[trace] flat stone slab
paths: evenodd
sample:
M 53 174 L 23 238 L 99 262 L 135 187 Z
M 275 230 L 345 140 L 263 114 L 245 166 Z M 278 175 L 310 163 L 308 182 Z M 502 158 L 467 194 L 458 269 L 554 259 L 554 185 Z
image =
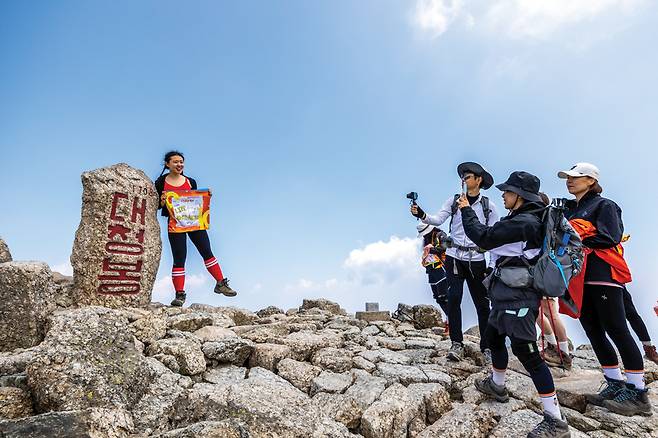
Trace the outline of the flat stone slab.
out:
M 375 312 L 361 311 L 356 313 L 356 318 L 360 320 L 369 321 L 388 321 L 391 319 L 389 311 L 377 311 Z

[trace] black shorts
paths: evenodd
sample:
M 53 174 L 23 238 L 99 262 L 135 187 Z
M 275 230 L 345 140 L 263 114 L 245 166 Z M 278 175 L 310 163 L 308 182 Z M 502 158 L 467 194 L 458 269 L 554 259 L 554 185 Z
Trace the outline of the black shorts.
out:
M 489 317 L 488 324 L 495 328 L 501 334 L 527 341 L 536 341 L 537 337 L 536 326 L 536 319 L 538 315 L 538 309 L 526 307 L 521 309 L 497 310 L 491 310 Z

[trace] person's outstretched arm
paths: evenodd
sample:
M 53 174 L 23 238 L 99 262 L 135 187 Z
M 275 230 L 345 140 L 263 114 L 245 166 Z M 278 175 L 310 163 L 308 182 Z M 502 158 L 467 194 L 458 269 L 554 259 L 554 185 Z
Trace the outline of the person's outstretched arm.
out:
M 462 221 L 466 235 L 477 245 L 482 249 L 489 250 L 499 247 L 506 244 L 530 240 L 526 237 L 531 231 L 531 224 L 521 218 L 514 217 L 503 221 L 499 221 L 490 226 L 486 226 L 480 222 L 475 212 L 470 206 L 461 207 Z

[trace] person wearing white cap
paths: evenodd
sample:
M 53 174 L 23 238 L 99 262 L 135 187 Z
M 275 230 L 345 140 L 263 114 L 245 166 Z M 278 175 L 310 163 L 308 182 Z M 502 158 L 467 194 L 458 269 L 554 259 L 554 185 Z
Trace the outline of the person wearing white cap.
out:
M 423 238 L 423 253 L 421 263 L 425 269 L 428 276 L 428 281 L 435 300 L 439 305 L 448 319 L 448 287 L 444 265 L 446 248 L 446 233 L 437 227 L 422 222 L 417 225 L 418 237 Z M 446 325 L 446 330 L 448 330 L 449 325 Z
M 652 415 L 652 410 L 644 380 L 644 366 L 642 356 L 628 328 L 624 306 L 624 285 L 631 281 L 630 271 L 623 257 L 622 241 L 624 228 L 621 215 L 621 209 L 615 202 L 600 195 L 603 190 L 599 183 L 600 171 L 595 165 L 588 163 L 577 163 L 571 169 L 559 172 L 558 177 L 566 180 L 566 186 L 569 193 L 575 196 L 574 200 L 568 201 L 565 216 L 579 233 L 586 253 L 582 291 L 570 287 L 570 293 L 576 294 L 583 293 L 579 320 L 603 369 L 606 385 L 598 394 L 586 394 L 589 403 L 605 407 L 613 412 L 628 416 L 637 415 Z M 621 372 L 615 347 L 619 351 L 625 370 L 626 382 Z
M 462 221 L 462 217 L 456 203 L 461 195 L 457 194 L 447 199 L 436 215 L 428 215 L 417 205 L 412 205 L 410 212 L 424 223 L 439 226 L 449 220 L 449 233 L 451 242 L 446 253 L 446 270 L 449 287 L 448 294 L 448 313 L 450 337 L 452 344 L 447 356 L 449 360 L 457 361 L 462 360 L 464 354 L 461 307 L 465 282 L 466 282 L 477 313 L 480 336 L 480 349 L 488 363 L 491 354 L 485 335 L 490 308 L 486 287 L 482 283 L 486 275 L 487 265 L 483 251 L 465 235 Z M 480 191 L 490 188 L 494 182 L 492 175 L 480 164 L 473 162 L 463 162 L 457 168 L 457 173 L 461 180 L 463 189 L 481 223 L 489 225 L 498 221 L 499 217 L 495 205 Z

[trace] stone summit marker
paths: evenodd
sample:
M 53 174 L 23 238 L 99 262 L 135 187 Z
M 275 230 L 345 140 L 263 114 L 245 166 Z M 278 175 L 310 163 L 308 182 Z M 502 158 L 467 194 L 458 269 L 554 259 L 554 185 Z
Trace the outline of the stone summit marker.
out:
M 156 216 L 158 201 L 155 186 L 142 170 L 135 169 L 124 163 L 83 173 L 81 178 L 83 186 L 81 220 L 76 234 L 71 257 L 74 274 L 73 299 L 77 304 L 99 305 L 107 307 L 142 306 L 150 303 L 152 290 L 160 259 L 161 251 L 160 229 Z

